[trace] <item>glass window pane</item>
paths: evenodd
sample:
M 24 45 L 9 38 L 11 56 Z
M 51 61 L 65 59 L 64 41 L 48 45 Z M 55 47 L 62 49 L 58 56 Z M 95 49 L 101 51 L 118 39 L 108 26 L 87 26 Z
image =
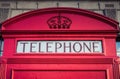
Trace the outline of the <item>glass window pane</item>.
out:
M 0 56 L 4 55 L 3 54 L 3 47 L 4 41 L 2 40 L 0 40 Z
M 120 41 L 117 41 L 116 44 L 117 52 L 117 56 L 120 56 Z

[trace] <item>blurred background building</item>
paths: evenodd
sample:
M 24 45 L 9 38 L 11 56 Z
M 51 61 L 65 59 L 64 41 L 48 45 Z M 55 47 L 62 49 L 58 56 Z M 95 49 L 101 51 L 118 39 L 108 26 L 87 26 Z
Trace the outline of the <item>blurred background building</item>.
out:
M 118 0 L 0 0 L 0 23 L 1 23 L 8 19 L 23 13 L 34 10 L 39 9 L 45 8 L 58 7 L 64 7 L 79 8 L 92 11 L 108 17 L 117 21 L 120 22 L 120 1 Z M 120 37 L 118 33 L 118 36 L 116 40 L 117 51 L 117 55 L 120 56 Z M 1 50 L 0 51 L 0 56 L 2 56 L 3 46 L 3 40 L 1 36 L 0 46 Z

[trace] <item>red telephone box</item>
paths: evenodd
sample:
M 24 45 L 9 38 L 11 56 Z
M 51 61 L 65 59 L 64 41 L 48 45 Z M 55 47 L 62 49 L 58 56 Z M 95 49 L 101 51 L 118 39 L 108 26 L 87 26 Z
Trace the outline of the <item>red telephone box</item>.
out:
M 42 9 L 29 12 L 15 17 L 6 21 L 2 24 L 2 34 L 4 41 L 4 50 L 3 55 L 1 59 L 2 79 L 89 79 L 87 78 L 94 79 L 119 79 L 118 67 L 119 67 L 118 63 L 116 61 L 117 58 L 116 53 L 116 45 L 115 43 L 118 30 L 118 23 L 115 21 L 101 15 L 88 11 L 80 9 L 70 8 L 49 8 L 47 9 Z

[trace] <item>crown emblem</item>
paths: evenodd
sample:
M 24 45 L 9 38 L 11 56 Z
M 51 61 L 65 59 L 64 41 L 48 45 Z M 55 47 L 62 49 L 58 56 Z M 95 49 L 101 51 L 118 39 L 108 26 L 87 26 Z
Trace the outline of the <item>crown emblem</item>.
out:
M 72 24 L 72 22 L 68 17 L 62 16 L 53 16 L 55 17 L 50 17 L 52 18 L 48 19 L 47 23 L 49 27 L 49 28 L 54 29 L 69 29 L 71 24 Z

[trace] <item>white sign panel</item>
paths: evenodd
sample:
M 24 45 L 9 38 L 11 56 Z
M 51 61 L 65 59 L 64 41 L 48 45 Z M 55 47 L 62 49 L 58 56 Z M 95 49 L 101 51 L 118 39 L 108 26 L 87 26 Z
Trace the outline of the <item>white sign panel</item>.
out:
M 102 53 L 102 42 L 100 41 L 18 41 L 17 48 L 17 53 L 44 53 L 42 54 L 49 53 Z

